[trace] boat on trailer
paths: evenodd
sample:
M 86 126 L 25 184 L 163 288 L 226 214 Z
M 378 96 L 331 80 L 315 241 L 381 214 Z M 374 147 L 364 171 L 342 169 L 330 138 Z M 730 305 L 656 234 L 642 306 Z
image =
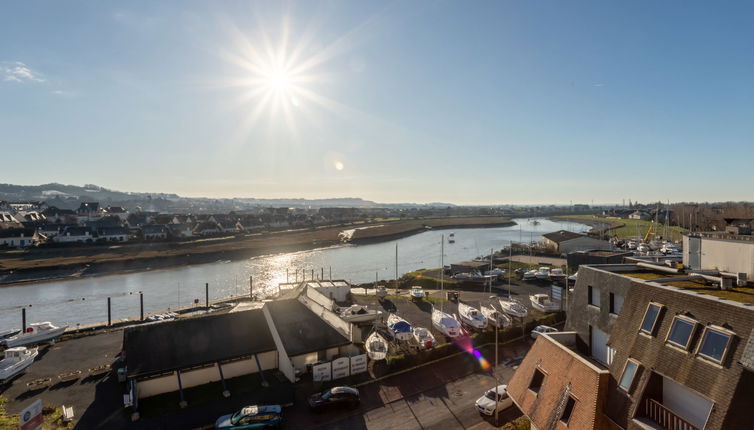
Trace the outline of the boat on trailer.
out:
M 403 341 L 409 341 L 412 337 L 412 328 L 411 324 L 404 319 L 395 314 L 391 313 L 388 317 L 387 323 L 388 329 L 390 333 L 396 340 Z
M 13 347 L 6 350 L 3 360 L 0 360 L 0 381 L 6 381 L 25 371 L 33 362 L 38 355 L 38 348 L 27 348 L 22 346 L 20 347 Z
M 502 309 L 506 314 L 516 317 L 525 318 L 528 314 L 528 309 L 521 303 L 514 299 L 500 299 L 499 302 Z
M 503 328 L 508 327 L 511 323 L 511 319 L 504 313 L 499 311 L 491 304 L 488 306 L 482 305 L 480 309 L 482 313 L 487 319 L 489 324 L 497 328 Z
M 341 308 L 338 311 L 340 318 L 347 322 L 356 323 L 373 321 L 382 315 L 382 312 L 377 310 L 369 309 L 365 306 L 357 304 Z
M 463 323 L 477 330 L 481 330 L 487 327 L 488 322 L 486 317 L 477 309 L 463 302 L 458 302 L 458 313 L 460 318 Z
M 537 310 L 543 312 L 552 312 L 559 311 L 561 307 L 559 302 L 552 301 L 550 297 L 546 294 L 535 294 L 529 296 L 531 303 L 532 307 Z
M 23 331 L 14 336 L 3 339 L 3 342 L 7 348 L 47 342 L 53 340 L 58 337 L 62 336 L 68 326 L 59 327 L 55 326 L 50 322 L 40 322 L 38 323 L 32 323 Z
M 436 328 L 445 336 L 451 338 L 457 337 L 461 335 L 461 326 L 460 322 L 448 314 L 433 307 L 432 314 L 432 325 Z
M 413 336 L 421 348 L 430 349 L 435 346 L 436 341 L 434 336 L 429 329 L 421 327 L 415 327 L 413 330 Z
M 365 344 L 365 348 L 367 352 L 368 357 L 373 360 L 381 360 L 385 359 L 388 351 L 388 344 L 387 340 L 376 331 L 373 331 L 370 335 L 366 340 Z

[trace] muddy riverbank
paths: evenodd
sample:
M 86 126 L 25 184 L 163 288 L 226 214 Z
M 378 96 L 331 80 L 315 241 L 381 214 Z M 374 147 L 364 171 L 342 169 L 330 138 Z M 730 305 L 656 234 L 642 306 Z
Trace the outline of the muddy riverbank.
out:
M 513 226 L 516 222 L 498 217 L 433 218 L 331 227 L 313 230 L 302 230 L 204 239 L 182 242 L 141 243 L 116 246 L 86 246 L 67 248 L 46 248 L 34 249 L 23 252 L 6 252 L 0 255 L 0 286 L 127 273 L 225 261 L 235 261 L 257 256 L 301 251 L 341 245 L 340 233 L 351 228 L 371 227 L 355 230 L 350 243 L 359 244 L 375 243 L 394 240 L 423 232 L 429 229 L 452 229 Z

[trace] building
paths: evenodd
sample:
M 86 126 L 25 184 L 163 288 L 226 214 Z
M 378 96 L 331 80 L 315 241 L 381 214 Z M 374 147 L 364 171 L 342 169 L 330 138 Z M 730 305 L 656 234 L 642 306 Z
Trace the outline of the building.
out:
M 121 222 L 125 222 L 127 220 L 129 213 L 125 208 L 118 206 L 108 206 L 104 211 L 106 216 L 116 216 L 120 218 Z
M 683 265 L 691 269 L 698 270 L 715 270 L 732 274 L 744 280 L 754 281 L 754 237 L 750 234 L 735 234 L 720 232 L 697 232 L 684 235 L 683 240 Z M 742 226 L 729 226 L 730 230 L 741 231 L 748 231 Z
M 587 251 L 580 251 L 572 252 L 567 254 L 567 265 L 570 270 L 578 270 L 578 267 L 582 265 L 605 264 L 619 264 L 624 262 L 624 258 L 633 256 L 633 252 L 612 251 L 600 250 L 591 250 Z
M 4 229 L 0 229 L 0 246 L 20 248 L 32 246 L 37 240 L 34 229 L 26 228 L 8 228 Z
M 141 227 L 143 239 L 148 240 L 162 240 L 167 239 L 169 231 L 165 225 L 145 225 Z
M 577 251 L 596 250 L 609 250 L 613 248 L 610 243 L 606 241 L 595 239 L 585 235 L 563 230 L 542 235 L 541 243 L 543 247 L 557 254 L 566 254 Z
M 537 428 L 563 428 L 560 417 L 570 408 L 571 419 L 603 423 L 605 427 L 574 427 L 590 428 L 715 430 L 749 428 L 754 420 L 751 404 L 754 392 L 754 287 L 732 287 L 732 279 L 720 273 L 699 274 L 643 263 L 634 264 L 581 266 L 577 283 L 568 301 L 567 331 L 553 336 L 549 334 L 539 337 L 509 385 L 511 397 Z M 576 395 L 574 390 L 586 384 L 598 394 Z M 551 417 L 545 419 L 540 411 L 543 405 L 554 405 Z M 530 393 L 538 384 L 542 388 L 533 402 Z M 599 378 L 608 371 L 606 384 Z
M 82 224 L 86 221 L 92 221 L 100 218 L 104 215 L 104 211 L 100 206 L 98 202 L 83 202 L 76 211 L 76 215 L 80 224 Z
M 127 378 L 132 381 L 135 396 L 142 398 L 175 391 L 181 392 L 187 388 L 219 381 L 225 386 L 225 379 L 277 369 L 291 382 L 297 382 L 299 375 L 311 372 L 312 365 L 337 358 L 363 355 L 346 333 L 350 324 L 339 319 L 331 320 L 325 311 L 317 314 L 305 303 L 312 301 L 302 294 L 295 298 L 266 302 L 262 305 L 255 303 L 252 309 L 233 310 L 228 313 L 190 318 L 156 324 L 147 324 L 125 328 L 123 341 L 127 367 Z M 303 283 L 300 294 L 309 289 Z
M 179 238 L 187 238 L 193 236 L 193 232 L 190 224 L 171 223 L 171 224 L 166 225 L 172 237 Z
M 97 229 L 97 241 L 118 242 L 124 242 L 129 240 L 129 230 L 124 227 L 101 227 Z
M 57 243 L 73 243 L 77 242 L 82 243 L 91 243 L 96 239 L 93 234 L 93 233 L 89 227 L 67 226 L 60 233 L 53 238 L 53 241 Z
M 460 273 L 471 273 L 478 272 L 482 273 L 487 270 L 489 270 L 490 264 L 488 260 L 487 262 L 481 261 L 462 261 L 464 262 L 451 263 L 450 268 L 451 274 L 454 275 Z
M 628 215 L 628 218 L 634 220 L 649 220 L 651 219 L 651 215 L 647 212 L 643 210 L 637 210 Z

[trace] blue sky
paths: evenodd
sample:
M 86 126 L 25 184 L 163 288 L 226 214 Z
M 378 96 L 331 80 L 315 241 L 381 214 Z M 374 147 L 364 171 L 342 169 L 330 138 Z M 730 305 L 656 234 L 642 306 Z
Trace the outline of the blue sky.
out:
M 361 197 L 383 202 L 448 202 L 470 204 L 656 201 L 752 200 L 750 167 L 754 149 L 754 68 L 752 19 L 754 8 L 750 3 L 572 1 L 400 2 L 307 1 L 303 2 L 20 2 L 3 2 L 0 23 L 0 182 L 30 184 L 53 182 L 99 185 L 125 191 L 172 192 L 187 196 L 236 197 Z

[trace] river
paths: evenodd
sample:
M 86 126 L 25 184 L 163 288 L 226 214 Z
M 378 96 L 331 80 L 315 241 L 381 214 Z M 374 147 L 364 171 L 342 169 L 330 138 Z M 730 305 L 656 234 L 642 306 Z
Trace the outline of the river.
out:
M 583 224 L 536 219 L 536 223 L 526 219 L 515 219 L 518 225 L 509 227 L 460 229 L 453 230 L 431 230 L 397 240 L 367 245 L 347 245 L 290 253 L 262 256 L 231 262 L 221 262 L 142 272 L 46 282 L 0 288 L 0 331 L 21 325 L 21 307 L 27 307 L 27 322 L 50 321 L 57 325 L 88 324 L 107 320 L 107 298 L 111 297 L 113 319 L 139 316 L 139 291 L 144 292 L 144 313 L 159 312 L 168 309 L 191 305 L 196 298 L 203 304 L 205 295 L 205 283 L 209 283 L 210 300 L 249 294 L 249 276 L 253 276 L 255 291 L 272 291 L 280 282 L 286 282 L 286 269 L 292 282 L 304 272 L 309 280 L 314 269 L 315 276 L 320 276 L 323 269 L 326 280 L 332 274 L 332 279 L 345 279 L 354 283 L 395 278 L 395 245 L 398 244 L 398 275 L 422 268 L 440 267 L 441 257 L 440 236 L 455 232 L 455 244 L 445 244 L 445 264 L 462 261 L 489 254 L 490 249 L 499 250 L 511 241 L 538 241 L 542 234 L 562 229 L 578 232 L 587 231 L 590 227 Z

